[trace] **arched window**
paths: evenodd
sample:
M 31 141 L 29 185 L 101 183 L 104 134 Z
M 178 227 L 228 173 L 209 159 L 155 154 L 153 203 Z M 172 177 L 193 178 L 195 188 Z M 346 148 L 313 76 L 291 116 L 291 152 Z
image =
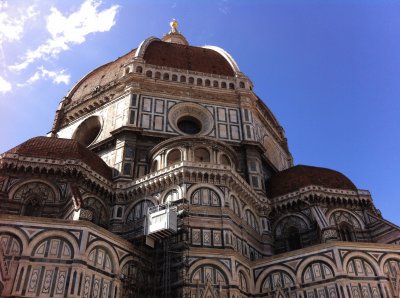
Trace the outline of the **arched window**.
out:
M 210 154 L 208 150 L 204 148 L 196 148 L 194 152 L 194 158 L 195 162 L 210 162 Z
M 342 222 L 339 226 L 339 232 L 340 240 L 345 241 L 350 241 L 348 242 L 355 241 L 354 232 L 353 228 L 347 223 L 346 222 Z
M 213 87 L 218 88 L 219 86 L 219 85 L 218 81 L 215 81 L 214 79 L 213 83 Z
M 154 205 L 151 201 L 147 200 L 144 200 L 139 202 L 130 209 L 126 222 L 128 223 L 133 222 L 137 220 L 139 220 L 143 218 L 147 215 L 147 212 L 148 208 L 155 206 Z
M 201 78 L 197 78 L 197 85 L 202 86 L 203 81 L 202 80 Z
M 194 205 L 215 206 L 221 206 L 221 201 L 217 193 L 214 191 L 208 188 L 200 188 L 193 192 L 192 196 L 191 197 L 191 203 Z
M 72 246 L 68 240 L 64 238 L 54 237 L 50 237 L 43 240 L 35 246 L 31 254 L 31 256 L 42 258 L 46 256 L 46 258 L 58 259 L 62 258 L 63 259 L 72 259 L 74 255 L 74 251 Z
M 248 224 L 254 229 L 257 231 L 259 231 L 259 228 L 258 223 L 254 214 L 251 210 L 247 209 L 245 213 L 245 219 Z
M 102 126 L 101 118 L 98 116 L 91 116 L 84 120 L 78 127 L 75 131 L 72 137 L 72 138 L 80 143 L 85 146 L 89 146 L 98 136 L 101 130 Z
M 193 284 L 201 284 L 206 283 L 207 279 L 213 286 L 219 287 L 222 285 L 226 285 L 227 283 L 227 279 L 223 271 L 215 266 L 211 265 L 205 265 L 201 267 L 193 271 L 193 272 L 190 279 Z M 203 296 L 206 297 L 216 297 L 214 296 Z
M 158 161 L 156 160 L 154 160 L 151 167 L 151 172 L 154 172 L 158 170 Z
M 189 77 L 189 81 L 188 79 L 189 84 L 194 84 L 194 78 L 193 77 Z
M 173 74 L 172 77 L 172 81 L 176 82 L 178 78 L 176 74 Z
M 391 258 L 393 259 L 391 259 L 387 260 L 384 265 L 383 272 L 384 270 L 385 275 L 389 275 L 391 277 L 396 277 L 399 273 L 400 275 L 400 260 Z
M 330 224 L 333 225 L 339 226 L 343 223 L 347 223 L 350 226 L 356 229 L 361 229 L 360 221 L 357 219 L 356 215 L 351 212 L 343 210 L 336 210 L 330 215 L 329 220 Z
M 136 73 L 142 73 L 143 72 L 143 68 L 140 66 L 139 65 L 136 69 Z
M 237 198 L 233 196 L 231 197 L 232 201 L 232 205 L 231 207 L 235 214 L 237 214 L 240 218 L 240 206 L 237 199 L 235 199 Z
M 239 84 L 240 89 L 241 88 L 245 88 L 245 83 L 241 81 Z
M 176 201 L 179 199 L 178 191 L 175 189 L 174 189 L 170 191 L 165 195 L 163 202 L 164 200 L 164 203 Z
M 156 72 L 155 75 L 155 79 L 160 79 L 161 77 L 161 73 L 160 72 Z
M 347 265 L 347 269 L 348 275 L 352 276 L 363 277 L 372 277 L 376 275 L 374 270 L 371 264 L 363 258 L 355 257 L 350 260 Z
M 181 76 L 180 78 L 180 82 L 185 83 L 186 81 L 186 77 L 185 76 Z
M 287 229 L 287 242 L 288 250 L 290 251 L 294 250 L 299 249 L 302 247 L 301 242 L 301 238 L 299 230 L 295 227 L 292 226 Z
M 122 207 L 118 207 L 117 210 L 117 215 L 116 216 L 120 218 L 121 217 L 122 217 L 123 210 Z
M 167 166 L 169 166 L 177 162 L 181 161 L 181 151 L 178 149 L 173 149 L 168 153 L 167 160 Z
M 127 67 L 125 69 L 125 75 L 129 74 L 130 73 L 130 69 L 131 68 Z
M 245 277 L 243 273 L 241 272 L 239 272 L 239 282 L 240 282 L 239 286 L 242 291 L 247 292 L 248 290 L 247 282 Z
M 226 165 L 230 166 L 231 164 L 229 158 L 224 154 L 223 153 L 220 157 L 220 164 L 225 165 Z
M 132 168 L 130 163 L 125 163 L 123 169 L 123 175 L 130 175 L 132 174 L 131 171 Z
M 222 88 L 226 89 L 227 87 L 227 86 L 226 82 L 222 82 L 221 84 L 221 88 Z
M 236 89 L 235 88 L 233 83 L 229 83 L 229 89 L 234 90 L 232 89 Z
M 149 78 L 153 77 L 152 76 L 152 71 L 149 70 L 146 72 L 146 76 Z
M 16 235 L 9 233 L 5 232 L 1 232 L 0 235 L 0 245 L 2 245 L 3 249 L 3 253 L 6 260 L 10 259 L 13 256 L 19 256 L 22 252 L 22 243 L 20 239 Z
M 278 289 L 282 290 L 286 290 L 291 288 L 295 286 L 295 284 L 293 278 L 287 273 L 281 270 L 277 270 L 268 274 L 264 280 L 262 284 L 262 290 L 261 288 L 262 293 L 269 293 Z M 283 295 L 281 296 L 276 296 L 279 297 L 284 297 Z
M 112 259 L 110 255 L 104 248 L 100 247 L 95 247 L 90 253 L 88 259 L 88 264 L 89 264 L 103 271 L 109 272 L 109 273 L 113 272 L 113 264 Z
M 29 198 L 25 203 L 23 215 L 27 216 L 40 217 L 42 212 L 42 207 L 43 207 L 40 203 L 40 198 L 36 197 L 37 196 L 33 196 Z
M 211 84 L 210 80 L 208 79 L 206 79 L 205 82 L 205 86 L 209 87 Z
M 163 80 L 169 80 L 169 74 L 168 73 L 164 73 L 163 78 Z
M 314 262 L 310 264 L 304 269 L 304 271 L 302 276 L 304 284 L 305 283 L 307 283 L 329 279 L 334 277 L 334 272 L 331 267 L 327 264 L 323 262 Z
M 97 199 L 92 197 L 91 197 L 83 199 L 84 206 L 84 209 L 90 210 L 92 213 L 92 219 L 91 221 L 96 224 L 103 227 L 107 227 L 109 219 L 109 217 L 106 209 L 102 203 Z

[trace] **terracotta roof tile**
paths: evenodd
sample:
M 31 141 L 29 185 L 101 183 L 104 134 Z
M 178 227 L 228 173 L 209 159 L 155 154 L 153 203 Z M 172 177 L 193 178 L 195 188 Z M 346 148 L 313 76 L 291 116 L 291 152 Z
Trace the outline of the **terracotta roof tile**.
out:
M 100 157 L 76 141 L 71 139 L 53 138 L 40 136 L 38 137 L 32 138 L 6 152 L 7 153 L 16 154 L 28 157 L 55 159 L 62 159 L 64 160 L 69 159 L 82 161 L 99 174 L 108 180 L 112 180 L 112 170 Z
M 341 173 L 330 169 L 324 168 L 301 165 L 295 166 L 275 174 L 267 181 L 267 195 L 271 198 L 281 196 L 298 190 L 301 188 L 312 185 L 320 186 L 330 188 L 356 191 L 357 189 L 355 185 L 345 176 Z
M 97 86 L 103 86 L 117 79 L 121 76 L 121 66 L 130 61 L 135 55 L 136 48 L 128 53 L 112 62 L 106 64 L 101 66 L 94 70 L 83 79 L 76 88 L 76 89 L 71 95 L 71 100 L 74 101 L 79 100 L 83 98 L 87 95 L 92 93 Z
M 153 41 L 148 46 L 143 57 L 146 63 L 180 69 L 196 71 L 206 73 L 228 76 L 233 76 L 235 75 L 234 71 L 228 62 L 224 57 L 214 50 L 197 47 L 159 41 Z

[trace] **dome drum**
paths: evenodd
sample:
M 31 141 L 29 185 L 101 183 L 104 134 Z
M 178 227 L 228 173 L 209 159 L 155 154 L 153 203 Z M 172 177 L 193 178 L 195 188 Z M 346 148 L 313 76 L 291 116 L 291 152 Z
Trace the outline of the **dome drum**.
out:
M 155 65 L 133 62 L 124 66 L 122 73 L 122 77 L 126 77 L 134 74 L 139 76 L 143 76 L 148 79 L 152 79 L 169 82 L 174 82 L 184 84 L 189 86 L 191 85 L 220 90 L 234 90 L 238 89 L 245 90 L 252 90 L 252 84 L 247 77 L 231 77 L 223 75 L 203 73 L 194 71 L 183 70 L 166 67 L 162 67 Z

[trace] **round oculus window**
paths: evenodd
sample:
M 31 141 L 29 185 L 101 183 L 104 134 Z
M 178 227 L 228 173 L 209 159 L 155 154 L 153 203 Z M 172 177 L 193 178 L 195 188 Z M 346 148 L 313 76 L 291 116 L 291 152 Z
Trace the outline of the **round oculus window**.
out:
M 190 116 L 183 116 L 185 117 L 181 117 L 177 122 L 178 129 L 185 133 L 190 135 L 197 134 L 201 131 L 202 126 L 200 122 L 197 118 Z
M 83 121 L 78 127 L 74 133 L 73 137 L 71 138 L 76 140 L 80 143 L 85 146 L 89 146 L 97 137 L 101 129 L 101 124 L 100 117 L 96 116 L 92 116 Z
M 173 129 L 180 133 L 184 135 L 206 135 L 210 133 L 213 128 L 214 120 L 212 114 L 204 107 L 200 105 L 193 103 L 178 103 L 171 108 L 168 115 L 168 120 Z

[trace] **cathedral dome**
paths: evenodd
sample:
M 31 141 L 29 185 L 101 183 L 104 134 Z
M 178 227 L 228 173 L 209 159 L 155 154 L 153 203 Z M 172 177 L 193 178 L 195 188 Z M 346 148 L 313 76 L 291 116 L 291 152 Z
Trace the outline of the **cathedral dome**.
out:
M 219 47 L 211 46 L 198 47 L 189 45 L 185 43 L 176 43 L 165 38 L 162 40 L 154 37 L 150 37 L 141 43 L 137 49 L 135 49 L 113 61 L 99 67 L 90 72 L 85 76 L 72 88 L 67 96 L 73 101 L 77 101 L 98 90 L 107 86 L 121 77 L 124 72 L 125 66 L 132 61 L 143 59 L 144 64 L 172 68 L 186 71 L 190 71 L 214 75 L 233 77 L 240 71 L 236 63 L 228 53 Z
M 268 196 L 271 198 L 281 196 L 298 190 L 305 187 L 313 185 L 314 186 L 319 186 L 328 188 L 358 191 L 356 187 L 351 180 L 341 173 L 330 169 L 303 165 L 298 165 L 275 174 L 267 181 Z
M 147 63 L 159 66 L 162 66 L 211 74 L 214 74 L 228 76 L 234 76 L 235 74 L 234 70 L 228 61 L 219 53 L 211 49 L 180 44 L 161 41 L 162 40 L 153 40 L 148 46 L 144 54 L 144 59 Z
M 117 80 L 121 77 L 121 72 L 122 66 L 128 63 L 133 59 L 135 55 L 136 49 L 133 50 L 111 62 L 105 64 L 91 71 L 82 78 L 70 91 L 67 96 L 67 97 L 73 101 L 78 101 L 86 96 L 95 92 L 98 86 L 106 86 L 113 82 Z
M 112 175 L 111 168 L 97 155 L 82 145 L 77 140 L 38 136 L 30 139 L 8 151 L 4 154 L 14 154 L 25 157 L 29 157 L 49 159 L 72 160 L 77 160 L 82 162 L 89 166 L 93 170 L 108 180 L 112 180 Z

